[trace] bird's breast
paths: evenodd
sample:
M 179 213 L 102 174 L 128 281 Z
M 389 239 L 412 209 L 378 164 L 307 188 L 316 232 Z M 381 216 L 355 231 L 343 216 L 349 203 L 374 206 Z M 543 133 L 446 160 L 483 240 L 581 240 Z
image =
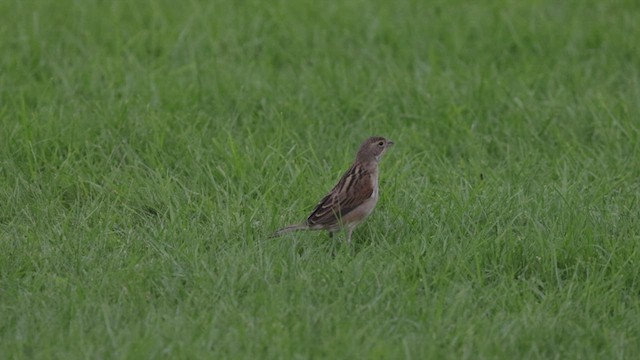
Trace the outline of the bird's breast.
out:
M 373 190 L 371 196 L 371 198 L 377 201 L 379 195 L 378 178 L 378 174 L 376 170 L 371 176 L 371 181 L 373 186 Z

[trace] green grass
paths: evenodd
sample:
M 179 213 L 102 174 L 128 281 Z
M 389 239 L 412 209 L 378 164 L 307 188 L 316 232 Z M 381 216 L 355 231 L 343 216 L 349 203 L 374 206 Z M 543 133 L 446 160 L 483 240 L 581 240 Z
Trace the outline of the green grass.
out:
M 637 1 L 484 0 L 480 1 L 182 1 L 6 1 L 0 2 L 0 351 L 2 358 L 179 358 L 379 358 L 632 359 L 640 357 L 640 7 Z M 397 142 L 381 164 L 381 200 L 373 216 L 354 232 L 354 251 L 320 233 L 298 233 L 273 240 L 265 238 L 276 228 L 302 219 L 348 167 L 360 142 L 369 135 L 383 135 Z

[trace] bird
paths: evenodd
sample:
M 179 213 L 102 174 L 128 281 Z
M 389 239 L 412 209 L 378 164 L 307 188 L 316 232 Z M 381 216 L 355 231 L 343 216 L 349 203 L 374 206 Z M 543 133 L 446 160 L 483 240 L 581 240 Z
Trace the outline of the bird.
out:
M 304 230 L 327 230 L 331 239 L 334 233 L 341 231 L 346 231 L 346 241 L 350 246 L 352 234 L 357 225 L 361 223 L 372 213 L 379 199 L 379 189 L 378 185 L 379 171 L 379 163 L 382 157 L 389 148 L 394 145 L 394 142 L 379 136 L 373 136 L 365 140 L 360 146 L 354 161 L 350 167 L 326 196 L 322 198 L 312 212 L 304 222 L 287 226 L 274 232 L 270 237 L 274 238 L 290 232 Z

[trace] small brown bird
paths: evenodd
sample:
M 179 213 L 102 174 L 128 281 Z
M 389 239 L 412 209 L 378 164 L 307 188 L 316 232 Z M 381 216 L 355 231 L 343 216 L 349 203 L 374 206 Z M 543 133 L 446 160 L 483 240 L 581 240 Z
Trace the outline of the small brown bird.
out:
M 395 143 L 382 137 L 370 137 L 362 143 L 357 153 L 355 161 L 334 187 L 319 203 L 305 222 L 288 226 L 275 232 L 271 237 L 276 237 L 289 232 L 300 230 L 328 230 L 331 238 L 336 231 L 346 230 L 347 242 L 351 244 L 351 236 L 354 228 L 368 217 L 373 210 L 379 198 L 378 184 L 379 166 L 379 161 L 388 148 Z

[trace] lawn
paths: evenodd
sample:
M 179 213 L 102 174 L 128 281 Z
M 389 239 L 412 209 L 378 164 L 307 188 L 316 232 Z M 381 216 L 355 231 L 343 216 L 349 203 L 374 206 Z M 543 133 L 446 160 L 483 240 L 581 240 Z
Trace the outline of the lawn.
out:
M 0 2 L 0 353 L 4 359 L 257 359 L 523 359 L 637 359 L 640 355 L 640 5 L 634 0 L 483 0 L 207 1 L 8 0 Z M 374 214 L 354 232 L 352 248 L 323 232 L 300 232 L 269 240 L 276 228 L 303 220 L 349 166 L 360 143 L 371 134 L 388 137 L 396 143 L 381 162 L 380 201 Z

